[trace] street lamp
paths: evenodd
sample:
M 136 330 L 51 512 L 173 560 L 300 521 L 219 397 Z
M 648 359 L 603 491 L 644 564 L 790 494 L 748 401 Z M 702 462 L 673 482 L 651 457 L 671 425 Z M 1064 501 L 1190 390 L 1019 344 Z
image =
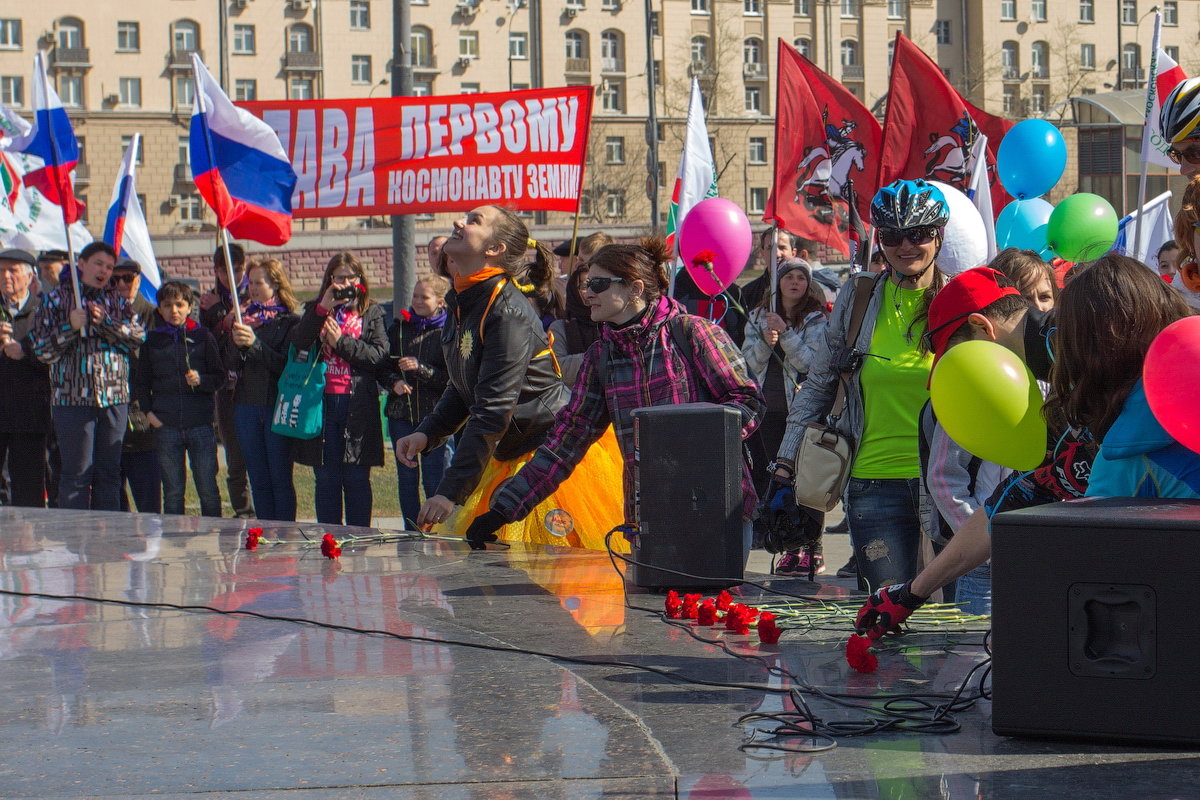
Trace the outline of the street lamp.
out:
M 388 78 L 385 76 L 378 81 L 371 89 L 368 94 L 368 100 L 372 97 L 374 92 L 380 87 L 388 84 Z

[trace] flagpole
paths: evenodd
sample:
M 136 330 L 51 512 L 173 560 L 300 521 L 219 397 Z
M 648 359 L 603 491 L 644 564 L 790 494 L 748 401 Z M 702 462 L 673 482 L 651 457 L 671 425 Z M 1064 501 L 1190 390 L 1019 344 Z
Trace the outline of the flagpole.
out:
M 771 255 L 771 260 L 768 266 L 770 285 L 769 291 L 770 295 L 770 303 L 769 307 L 772 312 L 776 311 L 777 297 L 777 288 L 779 261 L 778 256 L 778 250 L 776 245 L 778 226 L 778 222 L 774 222 L 769 230 L 770 234 L 769 244 Z M 810 266 L 810 281 L 812 280 Z
M 1147 84 L 1145 115 L 1143 130 L 1141 168 L 1136 210 L 1139 212 L 1135 220 L 1134 253 L 1141 254 L 1142 231 L 1143 227 L 1142 220 L 1145 215 L 1141 213 L 1145 198 L 1148 170 L 1147 153 L 1150 147 L 1151 132 L 1150 127 L 1155 98 L 1158 61 L 1158 49 L 1160 44 L 1162 15 L 1156 10 L 1152 40 L 1149 78 Z
M 576 247 L 581 213 L 583 188 L 585 182 L 586 168 L 590 147 L 591 136 L 587 136 L 584 142 L 585 149 L 583 161 L 580 168 L 580 176 L 577 195 L 577 200 L 568 255 L 568 261 L 571 265 L 571 272 L 574 272 L 575 266 Z M 571 275 L 565 277 L 569 279 Z
M 232 265 L 229 242 L 228 230 L 223 227 L 220 230 L 221 241 L 226 269 L 226 276 L 229 284 L 232 300 L 232 304 L 237 324 L 242 324 L 242 317 L 240 309 L 240 301 L 238 293 L 238 285 Z

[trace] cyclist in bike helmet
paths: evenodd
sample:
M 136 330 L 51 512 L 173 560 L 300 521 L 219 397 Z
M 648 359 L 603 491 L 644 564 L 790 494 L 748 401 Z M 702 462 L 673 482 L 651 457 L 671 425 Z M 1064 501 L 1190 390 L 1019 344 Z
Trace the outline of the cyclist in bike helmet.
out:
M 936 264 L 950 210 L 941 190 L 924 180 L 899 180 L 881 189 L 872 200 L 871 213 L 887 268 L 878 274 L 863 273 L 848 281 L 839 295 L 825 332 L 826 345 L 817 352 L 798 399 L 791 405 L 787 427 L 773 470 L 776 484 L 767 494 L 785 490 L 796 468 L 795 460 L 804 427 L 828 421 L 853 444 L 854 459 L 843 500 L 857 562 L 860 589 L 871 590 L 907 580 L 916 573 L 920 538 L 918 431 L 919 412 L 929 397 L 928 384 L 933 357 L 921 347 L 930 302 L 946 280 Z M 866 302 L 856 337 L 850 338 L 855 297 L 863 292 Z M 844 409 L 830 420 L 843 371 L 847 374 Z
M 1200 77 L 1183 80 L 1167 96 L 1160 112 L 1160 134 L 1169 145 L 1168 156 L 1178 165 L 1182 175 L 1189 177 L 1200 173 Z

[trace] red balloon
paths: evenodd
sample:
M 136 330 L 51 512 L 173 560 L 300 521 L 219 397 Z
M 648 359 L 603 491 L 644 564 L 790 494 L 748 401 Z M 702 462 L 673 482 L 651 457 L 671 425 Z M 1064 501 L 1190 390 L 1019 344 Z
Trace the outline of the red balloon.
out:
M 1200 374 L 1200 317 L 1192 316 L 1178 321 L 1163 329 L 1150 346 L 1143 367 L 1143 383 L 1150 408 L 1156 419 L 1173 438 L 1193 451 L 1200 453 L 1200 384 L 1196 377 Z

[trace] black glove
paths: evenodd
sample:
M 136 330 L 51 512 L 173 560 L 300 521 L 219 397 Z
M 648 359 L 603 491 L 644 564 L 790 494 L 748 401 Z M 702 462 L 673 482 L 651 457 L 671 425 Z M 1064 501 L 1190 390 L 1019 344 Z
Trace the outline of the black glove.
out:
M 909 590 L 909 584 L 905 583 L 881 588 L 872 594 L 858 612 L 855 624 L 856 631 L 874 641 L 889 632 L 898 632 L 900 624 L 927 601 L 928 597 L 918 597 Z
M 508 523 L 498 511 L 490 510 L 475 518 L 465 532 L 465 538 L 472 550 L 486 550 L 486 543 L 499 541 L 495 532 Z

